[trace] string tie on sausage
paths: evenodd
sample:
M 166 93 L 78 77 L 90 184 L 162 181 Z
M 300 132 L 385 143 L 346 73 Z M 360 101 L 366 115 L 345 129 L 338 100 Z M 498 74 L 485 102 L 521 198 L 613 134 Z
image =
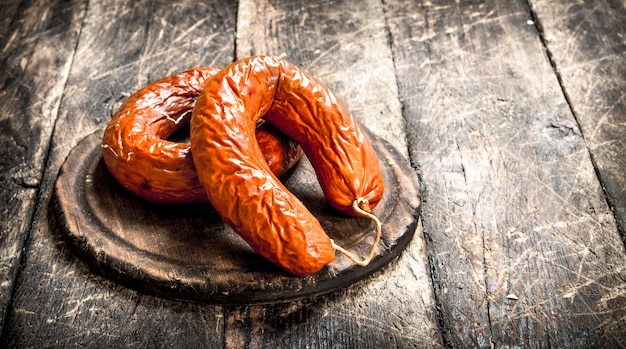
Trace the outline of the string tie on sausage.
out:
M 359 214 L 373 221 L 375 224 L 376 235 L 371 247 L 368 255 L 365 259 L 361 260 L 356 256 L 339 245 L 337 245 L 331 238 L 332 247 L 336 250 L 343 254 L 356 264 L 360 266 L 367 266 L 371 261 L 375 252 L 376 247 L 379 241 L 382 234 L 382 225 L 379 219 L 375 215 L 370 212 L 369 203 L 367 199 L 360 197 L 353 201 L 352 208 Z

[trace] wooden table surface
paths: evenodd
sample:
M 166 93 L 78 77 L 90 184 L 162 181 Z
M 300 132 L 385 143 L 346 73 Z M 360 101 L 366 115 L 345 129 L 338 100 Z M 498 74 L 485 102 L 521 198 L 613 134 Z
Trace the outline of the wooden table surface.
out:
M 591 1 L 552 0 L 470 1 L 347 0 L 329 1 L 242 0 L 232 1 L 7 0 L 0 3 L 0 179 L 0 315 L 0 348 L 136 347 L 141 348 L 440 348 L 626 348 L 626 69 L 626 2 L 619 0 Z M 402 151 L 420 178 L 423 222 L 405 252 L 383 270 L 347 288 L 317 298 L 272 305 L 219 305 L 169 300 L 139 293 L 95 273 L 67 247 L 51 223 L 49 204 L 57 173 L 71 149 L 85 136 L 104 127 L 125 98 L 150 81 L 196 66 L 223 66 L 236 59 L 256 54 L 281 55 L 326 83 L 345 102 L 362 123 Z

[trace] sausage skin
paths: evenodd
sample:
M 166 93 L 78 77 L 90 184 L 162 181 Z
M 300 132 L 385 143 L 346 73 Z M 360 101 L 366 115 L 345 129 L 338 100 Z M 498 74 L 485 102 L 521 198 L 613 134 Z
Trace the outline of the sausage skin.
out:
M 290 273 L 298 275 L 309 275 L 315 273 L 334 259 L 334 245 L 317 220 L 294 195 L 285 188 L 262 159 L 261 149 L 254 140 L 254 126 L 262 117 L 298 142 L 313 165 L 317 176 L 327 198 L 334 207 L 350 215 L 358 215 L 351 206 L 356 199 L 363 198 L 369 202 L 368 212 L 381 199 L 383 188 L 382 176 L 377 157 L 370 142 L 345 106 L 323 85 L 291 63 L 275 57 L 256 56 L 240 60 L 223 69 L 209 82 L 196 102 L 190 124 L 192 154 L 198 175 L 212 204 L 225 221 L 257 252 Z
M 165 77 L 149 84 L 131 95 L 117 111 L 105 130 L 102 143 L 104 160 L 109 170 L 119 183 L 128 190 L 145 199 L 156 203 L 176 204 L 208 202 L 208 198 L 196 174 L 189 144 L 166 140 L 175 132 L 189 123 L 195 101 L 209 79 L 220 70 L 208 67 L 191 69 L 176 75 Z M 271 171 L 278 175 L 283 174 L 297 162 L 302 153 L 301 149 L 296 143 L 267 123 L 262 123 L 257 127 L 256 138 L 262 150 L 264 159 L 269 163 Z

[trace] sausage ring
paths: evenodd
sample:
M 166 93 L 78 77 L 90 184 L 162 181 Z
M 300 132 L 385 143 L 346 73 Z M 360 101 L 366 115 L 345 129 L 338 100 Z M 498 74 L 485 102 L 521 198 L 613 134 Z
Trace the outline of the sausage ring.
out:
M 254 139 L 255 124 L 262 117 L 293 139 L 300 145 L 311 162 L 326 197 L 333 207 L 351 216 L 365 215 L 371 218 L 370 211 L 383 196 L 383 180 L 379 162 L 371 143 L 345 105 L 317 80 L 287 61 L 273 57 L 257 56 L 240 60 L 223 69 L 209 81 L 196 102 L 190 124 L 191 148 L 197 173 L 211 203 L 226 222 L 257 252 L 290 273 L 301 275 L 313 274 L 332 261 L 336 250 L 346 253 L 327 236 L 318 221 L 293 194 L 288 191 L 272 173 L 262 157 L 261 149 Z M 363 265 L 369 262 L 380 237 L 380 225 L 378 221 L 376 241 Z
M 189 144 L 166 140 L 173 133 L 189 123 L 194 103 L 209 79 L 215 75 L 219 70 L 215 68 L 198 68 L 188 70 L 176 75 L 166 77 L 147 85 L 130 96 L 114 115 L 104 132 L 102 144 L 104 161 L 112 174 L 120 184 L 128 190 L 145 199 L 159 203 L 183 203 L 208 202 L 206 194 L 196 175 Z M 272 172 L 278 175 L 283 174 L 296 163 L 302 154 L 301 147 L 270 125 L 262 122 L 251 137 L 255 137 Z

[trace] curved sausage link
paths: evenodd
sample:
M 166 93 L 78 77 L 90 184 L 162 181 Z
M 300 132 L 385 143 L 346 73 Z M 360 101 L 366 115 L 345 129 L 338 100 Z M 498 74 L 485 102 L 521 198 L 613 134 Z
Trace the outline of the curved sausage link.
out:
M 111 173 L 122 186 L 144 199 L 160 203 L 183 203 L 208 202 L 204 189 L 198 180 L 188 143 L 173 142 L 165 139 L 189 122 L 195 101 L 209 79 L 215 75 L 219 70 L 215 68 L 195 68 L 156 81 L 132 94 L 116 113 L 105 130 L 102 143 L 104 160 Z M 283 174 L 297 162 L 302 152 L 299 146 L 269 124 L 265 123 L 257 127 L 256 138 L 271 169 L 277 175 Z
M 301 145 L 312 164 L 325 195 L 333 207 L 351 216 L 363 215 L 353 207 L 356 200 L 363 211 L 370 212 L 376 206 L 382 197 L 384 188 L 382 173 L 377 155 L 370 141 L 348 109 L 330 90 L 312 77 L 287 61 L 270 59 L 268 63 L 279 65 L 280 73 L 272 106 L 264 118 Z
M 298 142 L 312 162 L 325 194 L 333 206 L 351 215 L 359 215 L 352 206 L 354 201 L 369 202 L 368 212 L 381 199 L 383 187 L 382 176 L 376 155 L 369 141 L 347 109 L 326 87 L 288 62 L 277 58 L 260 56 L 240 60 L 222 70 L 209 83 L 196 102 L 191 122 L 191 146 L 198 175 L 212 204 L 223 218 L 257 252 L 289 272 L 298 275 L 312 275 L 334 259 L 334 244 L 325 233 L 317 220 L 294 195 L 279 182 L 262 159 L 261 151 L 254 139 L 254 125 L 265 114 L 266 120 Z

